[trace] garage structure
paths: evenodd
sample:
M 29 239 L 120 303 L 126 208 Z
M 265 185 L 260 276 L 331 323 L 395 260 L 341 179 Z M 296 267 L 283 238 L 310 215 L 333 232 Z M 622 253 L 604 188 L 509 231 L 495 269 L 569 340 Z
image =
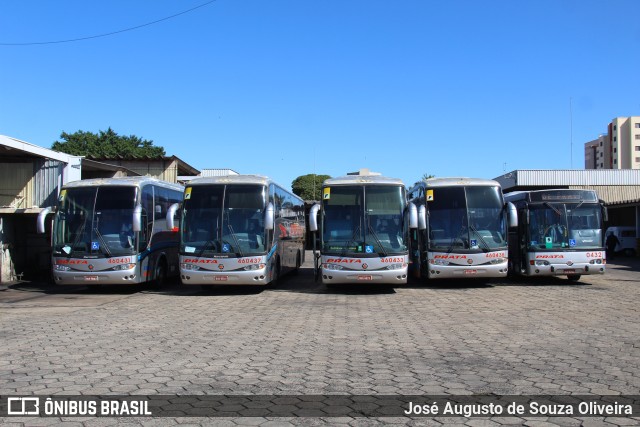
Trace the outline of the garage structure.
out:
M 55 205 L 62 186 L 68 182 L 94 178 L 115 178 L 129 176 L 149 175 L 175 183 L 178 175 L 196 175 L 200 172 L 175 156 L 154 158 L 116 159 L 89 159 L 48 149 L 8 136 L 0 135 L 0 286 L 19 279 L 48 279 L 50 270 L 50 229 L 43 235 L 37 234 L 36 225 L 38 214 L 45 208 Z

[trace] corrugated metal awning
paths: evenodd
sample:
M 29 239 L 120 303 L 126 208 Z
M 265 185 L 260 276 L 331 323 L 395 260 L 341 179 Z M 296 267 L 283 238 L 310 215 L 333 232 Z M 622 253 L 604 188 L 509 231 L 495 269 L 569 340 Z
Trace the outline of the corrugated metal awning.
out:
M 640 203 L 640 186 L 635 186 L 625 185 L 623 186 L 570 186 L 571 189 L 588 189 L 595 190 L 597 193 L 599 198 L 604 201 L 606 205 L 631 204 Z

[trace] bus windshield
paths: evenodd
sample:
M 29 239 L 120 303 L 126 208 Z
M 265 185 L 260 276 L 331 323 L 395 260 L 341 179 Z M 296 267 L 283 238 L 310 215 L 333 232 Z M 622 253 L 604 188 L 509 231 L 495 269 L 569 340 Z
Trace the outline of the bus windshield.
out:
M 266 187 L 259 185 L 200 185 L 188 188 L 185 196 L 181 232 L 181 253 L 186 255 L 209 256 L 243 256 L 264 254 L 266 250 L 266 236 L 264 228 L 264 215 L 266 203 Z
M 379 255 L 383 256 L 406 253 L 407 249 L 403 228 L 403 213 L 406 202 L 403 187 L 385 185 L 371 186 L 335 186 L 325 190 L 323 202 L 324 206 L 323 229 L 323 240 L 322 244 L 323 252 L 343 255 L 349 253 Z
M 448 251 L 461 250 L 473 252 L 499 250 L 506 249 L 505 212 L 499 186 L 456 186 L 431 189 L 432 197 L 428 202 L 429 222 L 429 249 L 436 251 Z
M 601 213 L 599 205 L 578 203 L 546 203 L 538 205 L 531 205 L 529 219 L 529 246 L 530 250 L 549 249 L 599 249 L 603 247 L 601 224 Z
M 55 255 L 105 257 L 128 255 L 134 254 L 136 250 L 135 237 L 132 224 L 136 195 L 136 187 L 110 186 L 75 188 L 63 190 L 55 219 L 53 233 L 53 250 Z

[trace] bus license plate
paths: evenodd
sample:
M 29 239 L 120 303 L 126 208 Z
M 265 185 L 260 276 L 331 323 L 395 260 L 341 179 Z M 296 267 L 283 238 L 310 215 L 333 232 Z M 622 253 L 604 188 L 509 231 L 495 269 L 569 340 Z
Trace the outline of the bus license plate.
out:
M 477 270 L 464 270 L 464 274 L 477 274 Z
M 216 281 L 226 281 L 228 280 L 228 276 L 215 276 L 214 279 Z
M 370 275 L 358 275 L 357 280 L 369 281 L 373 280 L 372 276 Z
M 566 269 L 562 271 L 564 272 L 562 273 L 567 274 L 573 274 L 575 273 L 575 269 Z
M 98 276 L 84 276 L 84 280 L 87 281 L 98 281 Z

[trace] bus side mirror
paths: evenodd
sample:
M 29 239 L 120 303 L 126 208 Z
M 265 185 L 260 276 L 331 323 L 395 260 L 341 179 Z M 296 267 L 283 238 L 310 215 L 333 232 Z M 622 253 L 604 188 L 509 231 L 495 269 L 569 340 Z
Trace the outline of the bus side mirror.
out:
M 44 234 L 45 232 L 45 224 L 46 218 L 49 213 L 51 213 L 52 209 L 51 207 L 47 207 L 42 210 L 39 214 L 37 220 L 37 233 L 40 234 Z
M 407 212 L 409 229 L 414 229 L 418 227 L 418 210 L 416 206 L 413 202 L 409 202 Z
M 142 207 L 141 205 L 137 205 L 134 209 L 133 213 L 132 228 L 133 232 L 140 232 L 142 229 Z
M 507 210 L 508 226 L 509 228 L 513 228 L 517 227 L 518 223 L 518 217 L 517 210 L 515 206 L 512 202 L 507 202 L 506 206 Z
M 274 208 L 273 203 L 269 202 L 266 209 L 265 216 L 265 223 L 264 221 L 265 230 L 273 230 L 274 228 Z
M 602 206 L 603 220 L 604 222 L 608 222 L 608 208 L 604 206 Z
M 167 230 L 172 231 L 178 231 L 178 227 L 175 226 L 175 222 L 174 219 L 176 211 L 179 209 L 180 205 L 179 203 L 175 203 L 171 205 L 167 211 L 166 220 L 167 226 Z
M 418 209 L 418 229 L 421 230 L 426 230 L 427 228 L 427 222 L 426 218 L 427 218 L 426 210 L 426 206 L 425 205 L 421 205 Z
M 309 230 L 312 232 L 316 232 L 318 229 L 318 225 L 317 216 L 318 212 L 320 209 L 320 204 L 315 204 L 311 207 L 309 215 Z

